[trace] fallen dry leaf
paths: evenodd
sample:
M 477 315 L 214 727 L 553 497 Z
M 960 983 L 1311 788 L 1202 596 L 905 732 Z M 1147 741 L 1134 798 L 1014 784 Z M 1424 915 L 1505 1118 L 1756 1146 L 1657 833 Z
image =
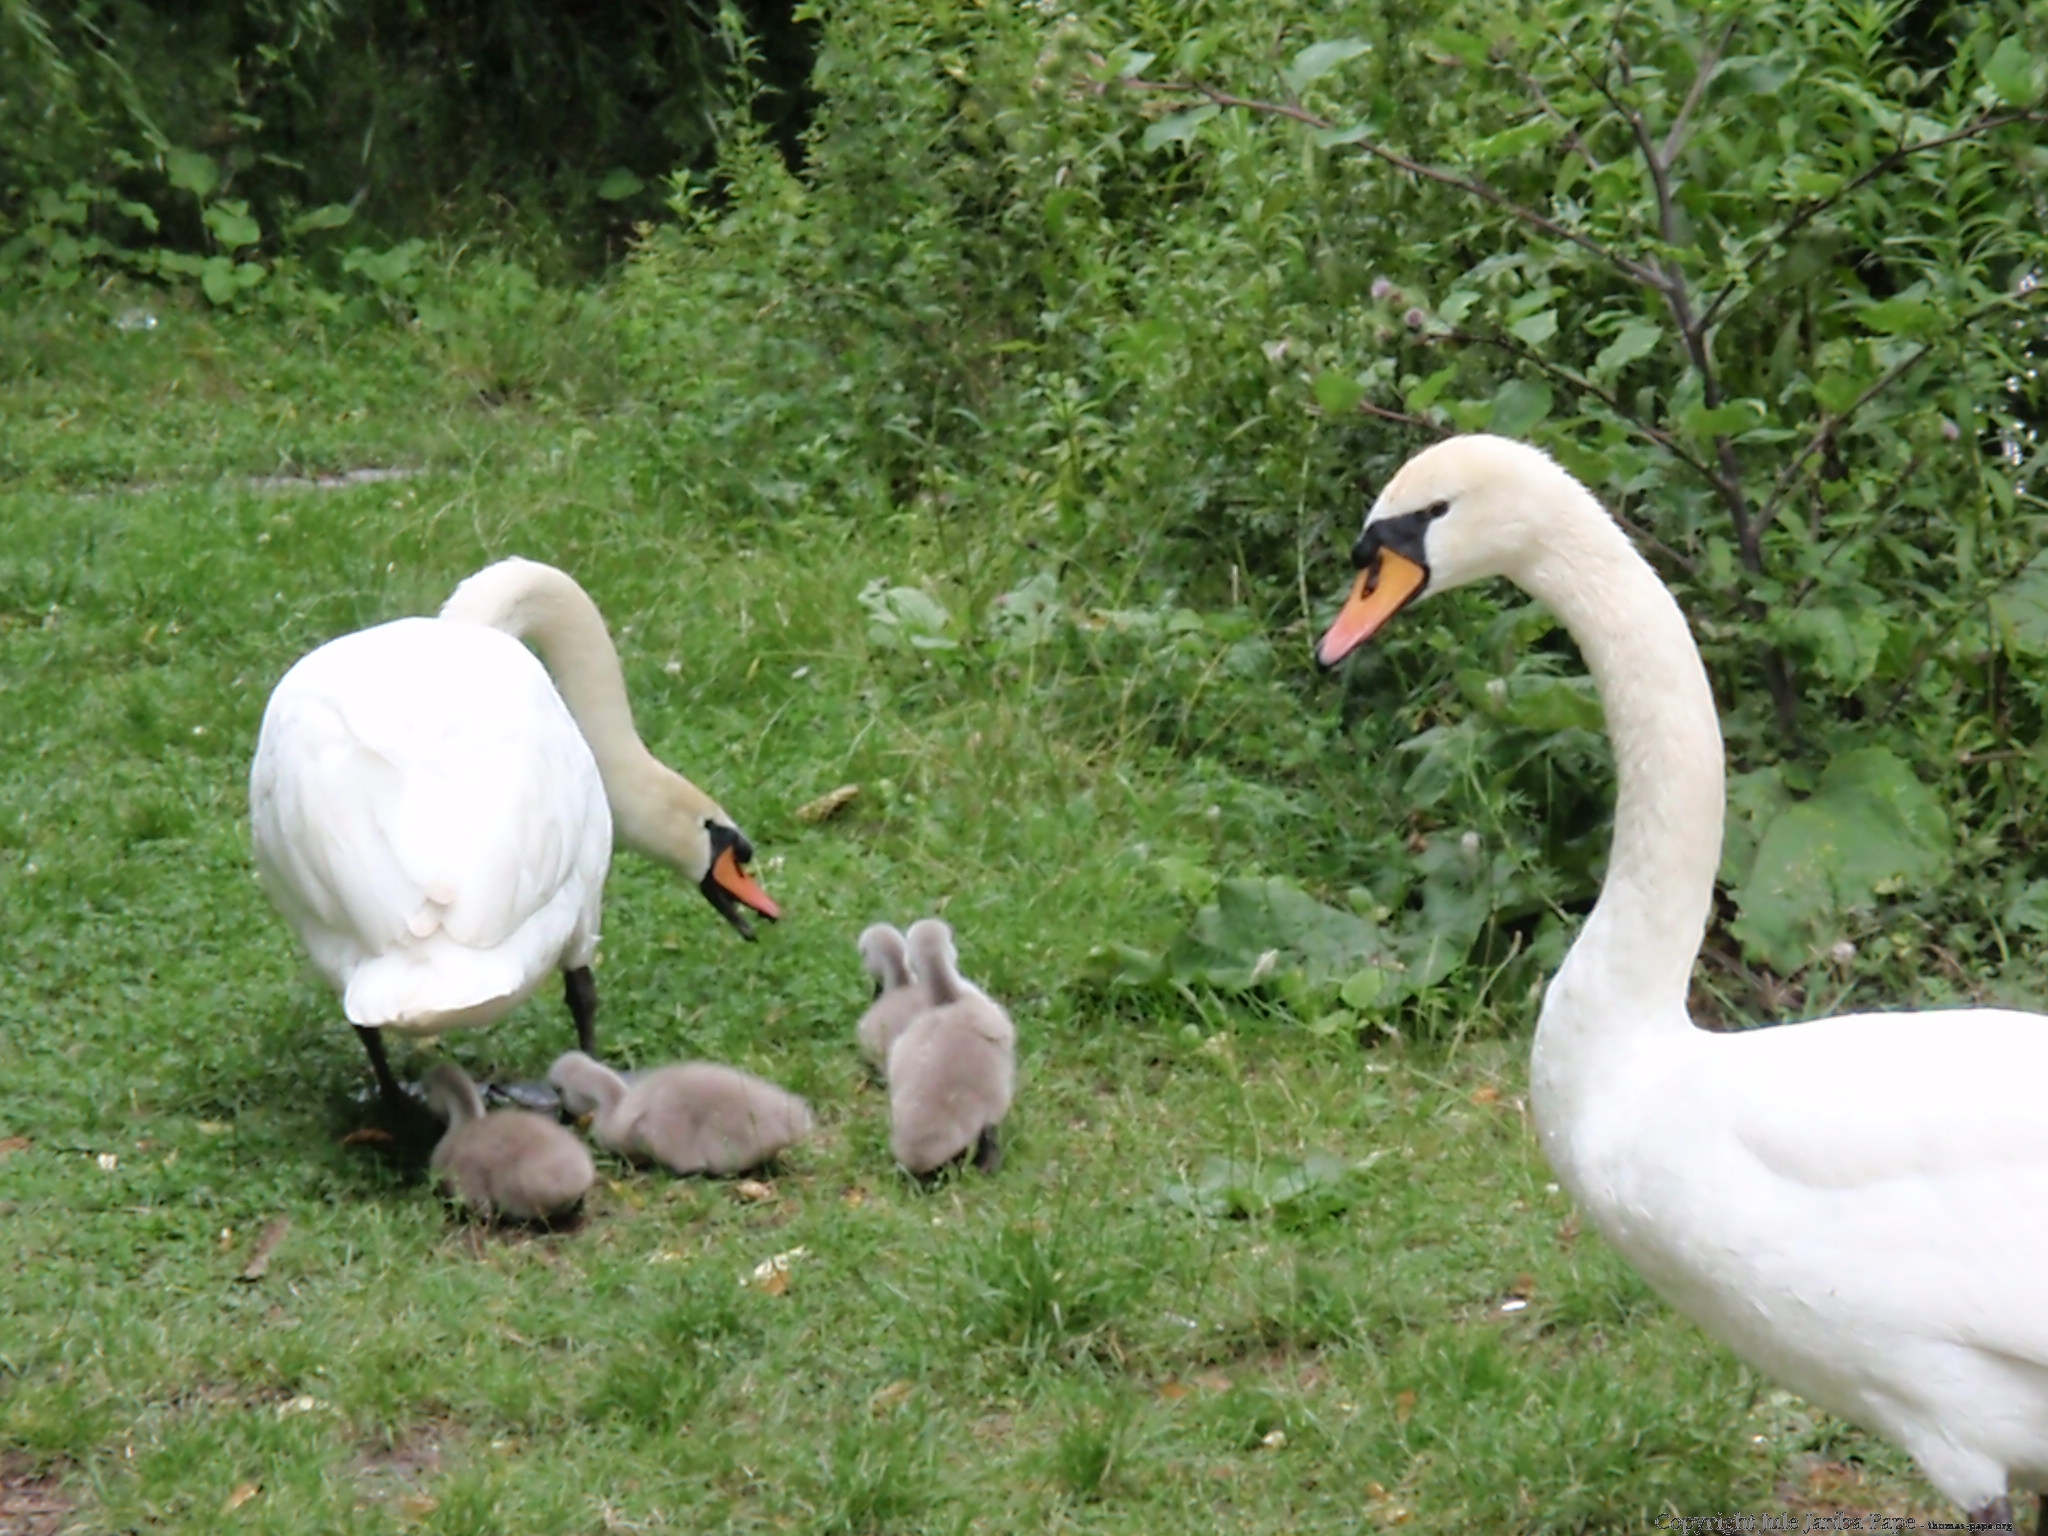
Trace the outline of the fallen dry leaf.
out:
M 348 1133 L 339 1140 L 342 1146 L 368 1145 L 386 1145 L 392 1143 L 393 1138 L 390 1132 L 378 1127 L 371 1126 L 359 1128 Z
M 814 824 L 832 817 L 860 793 L 860 784 L 848 783 L 840 786 L 798 808 L 794 813 L 796 819 L 805 824 Z
M 808 1250 L 800 1246 L 760 1261 L 742 1283 L 769 1295 L 780 1296 L 787 1292 L 790 1285 L 790 1269 L 795 1260 L 806 1255 Z
M 842 1204 L 849 1208 L 857 1208 L 865 1204 L 868 1198 L 867 1190 L 858 1186 L 854 1186 L 847 1189 L 842 1196 Z
M 756 1203 L 771 1201 L 776 1198 L 776 1191 L 772 1183 L 754 1179 L 740 1179 L 734 1187 L 734 1192 L 738 1198 L 744 1201 Z
M 914 1392 L 914 1384 L 907 1380 L 899 1379 L 888 1384 L 874 1393 L 869 1400 L 870 1411 L 879 1415 L 900 1406 Z
M 1406 1423 L 1411 1416 L 1417 1401 L 1417 1394 L 1412 1390 L 1404 1390 L 1396 1395 L 1394 1403 L 1396 1422 Z
M 1485 1085 L 1473 1091 L 1469 1098 L 1474 1105 L 1484 1106 L 1496 1103 L 1501 1098 L 1500 1089 L 1491 1085 Z
M 257 1482 L 245 1482 L 234 1489 L 223 1503 L 222 1513 L 230 1513 L 238 1509 L 258 1495 L 261 1490 L 261 1484 Z
M 1194 1378 L 1194 1384 L 1209 1391 L 1224 1392 L 1230 1389 L 1231 1383 L 1228 1377 L 1218 1372 L 1208 1372 Z
M 1285 1445 L 1287 1438 L 1285 1430 L 1276 1428 L 1264 1436 L 1260 1442 L 1261 1448 L 1272 1449 L 1279 1449 Z
M 279 1216 L 268 1223 L 252 1248 L 250 1256 L 236 1278 L 242 1282 L 253 1282 L 262 1279 L 267 1272 L 271 1256 L 289 1230 L 291 1223 L 288 1217 Z
M 1157 1395 L 1161 1401 L 1174 1402 L 1183 1399 L 1190 1395 L 1192 1389 L 1185 1383 L 1176 1378 L 1170 1378 L 1158 1386 Z
M 29 1137 L 18 1135 L 0 1138 L 0 1158 L 6 1157 L 15 1152 L 23 1150 L 32 1145 Z

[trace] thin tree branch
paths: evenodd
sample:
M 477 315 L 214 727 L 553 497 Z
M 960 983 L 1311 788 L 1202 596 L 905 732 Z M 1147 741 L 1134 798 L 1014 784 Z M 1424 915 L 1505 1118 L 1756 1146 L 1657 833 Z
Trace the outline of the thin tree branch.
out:
M 1707 326 L 1694 315 L 1683 270 L 1669 251 L 1677 242 L 1677 209 L 1667 161 L 1662 157 L 1641 112 L 1624 102 L 1602 74 L 1587 78 L 1630 129 L 1651 179 L 1657 210 L 1659 240 L 1667 252 L 1657 259 L 1663 282 L 1660 287 L 1690 361 L 1701 381 L 1702 401 L 1708 410 L 1718 409 L 1724 400 L 1707 341 Z M 1757 520 L 1743 486 L 1742 465 L 1731 440 L 1723 433 L 1712 439 L 1718 470 L 1707 476 L 1730 515 L 1742 564 L 1753 573 L 1763 574 L 1764 565 Z M 1613 53 L 1625 83 L 1633 77 L 1625 51 L 1617 38 Z M 1779 697 L 1781 716 L 1788 699 Z
M 1346 144 L 1407 173 L 1459 190 L 1493 206 L 1533 228 L 1576 245 L 1618 269 L 1638 283 L 1662 292 L 1665 280 L 1657 270 L 1600 244 L 1595 240 L 1518 203 L 1483 182 L 1421 164 L 1362 136 L 1344 140 Z M 1201 82 L 1148 80 L 1127 75 L 1119 82 L 1127 88 L 1200 94 L 1217 106 L 1285 117 L 1325 131 L 1337 126 L 1328 119 L 1299 107 L 1233 95 Z
M 2002 127 L 2021 122 L 2048 122 L 2048 111 L 2022 110 L 2001 113 L 1987 111 L 1955 131 L 1896 147 L 1833 192 L 1813 199 L 1794 212 L 1778 230 L 1765 240 L 1744 265 L 1740 273 L 1715 295 L 1702 316 L 1702 324 L 1711 328 L 1724 305 L 1740 291 L 1760 265 L 1770 258 L 1775 249 L 1819 216 L 1877 178 L 1889 173 L 1914 155 L 1985 134 Z
M 1451 328 L 1427 334 L 1430 340 L 1443 339 L 1491 347 L 1511 354 L 1575 389 L 1598 399 L 1634 430 L 1689 466 L 1711 486 L 1718 484 L 1714 470 L 1669 433 L 1643 420 L 1628 409 L 1614 393 L 1593 381 L 1542 356 L 1515 338 L 1501 334 L 1488 335 Z
M 1701 99 L 1738 27 L 1738 21 L 1731 20 L 1718 39 L 1708 48 L 1699 61 L 1693 81 L 1683 102 L 1667 133 L 1661 152 L 1662 161 L 1668 167 L 1673 164 L 1683 149 L 1690 118 Z
M 1440 440 L 1453 434 L 1443 426 L 1427 418 L 1393 410 L 1362 399 L 1355 408 L 1363 414 L 1423 431 Z
M 1550 100 L 1540 81 L 1526 70 L 1517 70 L 1518 76 L 1544 113 L 1563 128 L 1563 146 L 1569 151 L 1577 153 L 1591 170 L 1597 173 L 1602 167 L 1578 133 L 1574 124 L 1559 111 Z

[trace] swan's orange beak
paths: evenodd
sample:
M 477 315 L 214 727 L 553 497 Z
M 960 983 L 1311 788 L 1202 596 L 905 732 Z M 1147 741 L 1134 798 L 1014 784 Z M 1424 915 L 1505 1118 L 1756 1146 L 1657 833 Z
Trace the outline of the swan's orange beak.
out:
M 1390 548 L 1381 547 L 1367 567 L 1359 572 L 1352 593 L 1338 616 L 1316 646 L 1316 658 L 1321 668 L 1333 667 L 1358 646 L 1373 636 L 1392 616 L 1421 591 L 1428 577 L 1425 567 Z
M 741 867 L 735 849 L 728 847 L 719 853 L 712 866 L 710 878 L 729 895 L 771 920 L 780 920 L 780 909 L 757 880 Z

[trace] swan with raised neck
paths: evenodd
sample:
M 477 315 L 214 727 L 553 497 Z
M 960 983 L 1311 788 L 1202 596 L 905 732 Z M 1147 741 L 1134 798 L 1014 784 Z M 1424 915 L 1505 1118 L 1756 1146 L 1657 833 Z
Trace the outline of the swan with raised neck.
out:
M 1594 909 L 1545 994 L 1531 1054 L 1531 1106 L 1546 1157 L 1596 1225 L 1670 1302 L 1767 1375 L 1825 1408 L 1901 1443 L 1940 1490 L 1978 1520 L 2011 1520 L 2011 1491 L 2048 1487 L 2048 1311 L 2039 1304 L 2039 1275 L 2048 1261 L 2048 1131 L 2034 1085 L 2048 1068 L 2048 1017 L 1999 1009 L 1852 1015 L 1733 1035 L 1698 1030 L 1687 1013 L 1687 987 L 1712 900 L 1724 811 L 1722 748 L 1711 690 L 1678 604 L 1590 492 L 1540 450 L 1493 436 L 1453 437 L 1410 458 L 1375 500 L 1352 554 L 1359 573 L 1351 596 L 1316 648 L 1319 664 L 1332 667 L 1423 594 L 1502 576 L 1547 605 L 1576 640 L 1604 703 L 1618 781 L 1609 870 Z

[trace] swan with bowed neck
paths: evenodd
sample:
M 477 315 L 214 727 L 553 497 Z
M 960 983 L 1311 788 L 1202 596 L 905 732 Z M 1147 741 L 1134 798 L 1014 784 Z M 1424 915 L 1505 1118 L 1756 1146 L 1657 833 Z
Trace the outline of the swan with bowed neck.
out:
M 424 1033 L 493 1022 L 559 969 L 581 1046 L 592 1048 L 596 994 L 591 969 L 613 840 L 680 871 L 749 939 L 741 905 L 774 919 L 779 910 L 745 869 L 752 847 L 719 805 L 649 753 L 635 730 L 617 655 L 595 604 L 566 573 L 535 562 L 509 558 L 461 582 L 437 618 L 405 618 L 334 639 L 299 660 L 279 683 L 267 706 L 249 780 L 255 861 L 266 890 L 300 937 L 315 967 L 340 993 L 388 1101 L 406 1102 L 383 1057 L 381 1030 Z
M 1666 1299 L 1763 1373 L 1802 1396 L 1905 1447 L 1939 1490 L 1979 1520 L 2010 1520 L 2012 1491 L 2048 1487 L 2048 1318 L 2039 1278 L 2048 1264 L 2048 1128 L 2035 1085 L 2048 1069 L 2048 1016 L 1994 1009 L 1850 1015 L 1734 1035 L 1700 1031 L 1687 1014 L 1687 988 L 1711 904 L 1724 814 L 1723 755 L 1714 698 L 1678 604 L 1596 499 L 1543 452 L 1501 438 L 1455 437 L 1413 456 L 1377 498 L 1353 552 L 1359 574 L 1352 595 L 1316 650 L 1331 667 L 1418 596 L 1502 576 L 1547 605 L 1576 640 L 1603 702 L 1619 780 L 1613 840 L 1601 896 L 1545 995 L 1531 1055 L 1531 1105 L 1544 1152 L 1566 1188 L 1604 1234 Z

